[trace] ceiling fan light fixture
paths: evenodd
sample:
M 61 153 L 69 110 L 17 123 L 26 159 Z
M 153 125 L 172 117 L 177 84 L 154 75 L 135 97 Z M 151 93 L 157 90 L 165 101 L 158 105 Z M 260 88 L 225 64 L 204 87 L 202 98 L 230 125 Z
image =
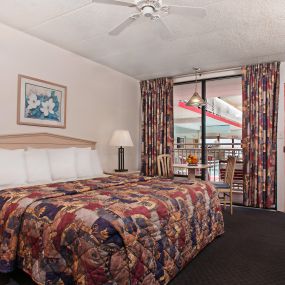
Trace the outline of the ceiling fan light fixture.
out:
M 155 12 L 159 11 L 162 5 L 162 1 L 160 0 L 136 0 L 135 3 L 136 4 L 138 9 L 142 11 L 145 7 L 152 7 Z
M 142 12 L 145 17 L 152 17 L 155 11 L 155 9 L 151 6 L 145 6 L 144 8 L 143 6 Z

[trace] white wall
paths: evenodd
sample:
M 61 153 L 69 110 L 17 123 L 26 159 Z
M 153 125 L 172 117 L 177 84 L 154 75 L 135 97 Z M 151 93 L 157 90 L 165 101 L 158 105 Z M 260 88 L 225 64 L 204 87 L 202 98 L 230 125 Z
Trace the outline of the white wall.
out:
M 0 24 L 0 104 L 1 108 L 0 117 L 0 134 L 6 134 L 38 132 L 49 132 L 97 141 L 102 164 L 105 169 L 111 169 L 117 166 L 117 150 L 107 145 L 113 130 L 122 128 L 130 131 L 135 147 L 126 149 L 126 166 L 133 169 L 138 168 L 139 148 L 139 105 L 140 99 L 139 84 L 136 80 L 79 56 L 4 25 Z M 17 74 L 22 74 L 61 84 L 67 86 L 67 129 L 44 128 L 16 125 L 17 107 Z
M 277 159 L 278 157 L 277 172 L 278 181 L 277 188 L 277 210 L 285 212 L 285 156 L 283 150 L 285 138 L 284 133 L 285 127 L 284 104 L 284 95 L 285 73 L 285 62 L 281 62 L 280 83 L 280 94 L 279 109 L 278 116 L 279 114 L 278 125 L 278 144 Z

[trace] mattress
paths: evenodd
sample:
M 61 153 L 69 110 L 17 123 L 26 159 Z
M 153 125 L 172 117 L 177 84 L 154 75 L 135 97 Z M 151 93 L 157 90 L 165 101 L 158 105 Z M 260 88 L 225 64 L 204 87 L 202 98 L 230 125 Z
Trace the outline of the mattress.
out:
M 131 175 L 127 176 L 114 176 L 33 186 L 19 187 L 0 191 L 0 272 L 11 272 L 18 267 L 28 273 L 37 284 L 86 284 L 90 285 L 101 284 L 167 284 L 181 270 L 206 246 L 218 236 L 224 233 L 224 224 L 220 205 L 216 190 L 210 183 L 198 182 L 193 184 L 189 182 L 177 182 L 167 179 L 150 178 Z

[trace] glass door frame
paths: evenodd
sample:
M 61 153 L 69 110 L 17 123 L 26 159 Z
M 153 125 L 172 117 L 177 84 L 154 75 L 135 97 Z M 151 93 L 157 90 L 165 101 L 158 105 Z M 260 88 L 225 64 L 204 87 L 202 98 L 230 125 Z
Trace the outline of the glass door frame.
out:
M 207 82 L 212 81 L 222 80 L 234 78 L 241 78 L 243 74 L 236 74 L 238 75 L 233 75 L 217 77 L 208 78 L 188 81 L 174 83 L 174 86 L 189 84 L 201 83 L 201 96 L 205 101 L 207 98 Z M 206 138 L 206 105 L 201 108 L 202 113 L 201 116 L 201 160 L 202 164 L 206 164 L 207 163 L 207 159 Z M 202 180 L 206 180 L 206 171 L 204 168 L 201 173 L 201 176 Z M 189 99 L 191 95 L 192 94 L 189 94 Z

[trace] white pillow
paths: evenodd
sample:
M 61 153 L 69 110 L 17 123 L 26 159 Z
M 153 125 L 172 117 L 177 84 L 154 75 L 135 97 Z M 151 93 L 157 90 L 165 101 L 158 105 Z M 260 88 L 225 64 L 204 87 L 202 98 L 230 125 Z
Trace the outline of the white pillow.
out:
M 75 149 L 76 159 L 76 167 L 77 177 L 82 178 L 87 177 L 91 177 L 93 174 L 93 170 L 91 160 L 91 148 L 77 148 Z
M 14 150 L 10 150 L 0 149 L 0 185 L 18 185 L 25 184 L 27 180 L 26 167 L 25 163 L 24 150 L 22 149 Z
M 63 149 L 48 149 L 49 165 L 50 163 L 51 175 L 53 180 L 68 179 L 75 179 L 77 178 L 75 162 L 75 148 L 65 148 Z
M 52 178 L 51 177 L 51 173 L 47 151 L 48 150 L 42 149 L 28 149 L 25 153 L 26 164 L 27 170 L 27 177 L 28 183 L 32 183 L 39 182 L 46 183 L 51 182 Z
M 101 175 L 103 174 L 103 170 L 101 164 L 98 154 L 97 150 L 92 150 L 91 153 L 91 158 L 93 173 L 93 175 Z

